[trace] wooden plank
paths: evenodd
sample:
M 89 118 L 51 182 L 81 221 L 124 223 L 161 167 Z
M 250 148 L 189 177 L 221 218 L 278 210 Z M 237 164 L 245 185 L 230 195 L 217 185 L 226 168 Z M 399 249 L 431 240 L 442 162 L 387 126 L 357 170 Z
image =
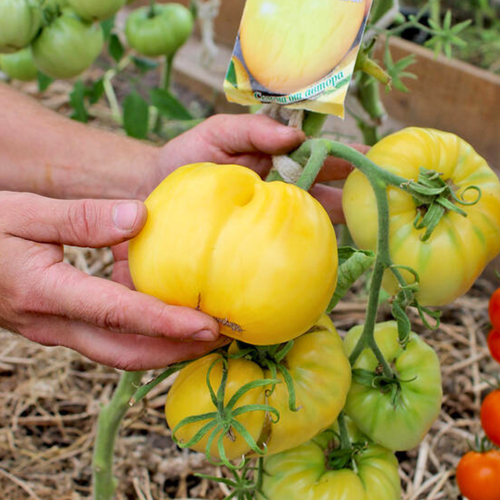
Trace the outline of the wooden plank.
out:
M 456 133 L 467 141 L 496 168 L 500 168 L 500 77 L 489 72 L 457 60 L 449 60 L 445 57 L 439 56 L 435 58 L 433 52 L 418 45 L 396 38 L 391 38 L 390 47 L 395 61 L 412 54 L 416 54 L 416 63 L 410 67 L 409 71 L 417 75 L 417 80 L 406 79 L 405 83 L 411 91 L 407 94 L 396 90 L 384 95 L 383 99 L 390 116 L 406 124 L 440 129 Z M 382 52 L 380 47 L 378 54 Z

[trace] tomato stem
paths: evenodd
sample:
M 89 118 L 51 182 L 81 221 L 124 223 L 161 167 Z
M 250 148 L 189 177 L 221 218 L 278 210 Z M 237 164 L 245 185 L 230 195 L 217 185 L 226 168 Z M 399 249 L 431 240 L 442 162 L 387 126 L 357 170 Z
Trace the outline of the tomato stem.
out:
M 101 410 L 98 421 L 93 460 L 93 478 L 94 500 L 112 500 L 117 484 L 117 482 L 113 475 L 113 459 L 115 442 L 121 422 L 129 407 L 130 400 L 142 378 L 143 372 L 124 372 L 112 398 L 108 405 L 104 406 Z

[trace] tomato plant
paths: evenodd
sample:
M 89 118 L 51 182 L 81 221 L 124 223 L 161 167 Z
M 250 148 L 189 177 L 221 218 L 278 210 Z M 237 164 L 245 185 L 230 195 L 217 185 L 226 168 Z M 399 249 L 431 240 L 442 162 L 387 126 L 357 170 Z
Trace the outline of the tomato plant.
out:
M 486 265 L 500 251 L 500 183 L 497 176 L 484 160 L 463 140 L 452 134 L 429 129 L 408 128 L 385 138 L 379 142 L 368 152 L 367 157 L 385 170 L 415 181 L 422 175 L 421 167 L 442 173 L 442 180 L 436 183 L 436 189 L 442 189 L 442 196 L 429 205 L 416 193 L 410 193 L 395 187 L 388 187 L 390 219 L 389 238 L 392 261 L 398 266 L 409 266 L 418 274 L 420 289 L 416 296 L 421 304 L 437 306 L 447 304 L 467 292 Z M 343 194 L 343 206 L 348 226 L 354 240 L 360 248 L 376 250 L 378 226 L 375 197 L 369 179 L 357 169 L 348 177 Z M 384 281 L 385 287 L 389 293 L 394 294 L 398 292 L 398 283 L 392 272 L 387 272 Z M 413 276 L 403 269 L 402 274 L 411 281 Z M 429 175 L 425 176 L 427 182 L 432 182 Z
M 35 65 L 44 73 L 53 78 L 63 79 L 75 77 L 88 68 L 102 51 L 104 42 L 102 29 L 99 24 L 84 22 L 70 12 L 66 11 L 62 15 L 58 16 L 52 23 L 45 27 L 32 44 L 32 49 Z
M 500 287 L 491 295 L 489 303 L 489 316 L 491 323 L 495 329 L 500 331 Z
M 299 336 L 308 330 L 326 309 L 335 288 L 337 271 L 337 251 L 335 234 L 328 215 L 318 202 L 304 190 L 282 182 L 266 183 L 250 169 L 234 165 L 217 165 L 204 163 L 182 167 L 166 178 L 147 199 L 148 220 L 140 234 L 130 242 L 129 260 L 132 277 L 137 290 L 157 297 L 167 303 L 197 308 L 219 320 L 223 334 L 251 344 L 264 345 L 277 344 Z
M 500 447 L 500 389 L 497 389 L 489 394 L 484 400 L 481 407 L 481 423 L 486 435 L 491 442 Z
M 0 53 L 9 53 L 16 52 L 25 47 L 30 43 L 40 29 L 42 22 L 42 15 L 39 3 L 35 0 L 3 0 L 0 4 Z
M 127 19 L 125 31 L 128 43 L 133 48 L 141 54 L 152 57 L 161 56 L 172 56 L 186 41 L 192 33 L 194 21 L 191 12 L 186 7 L 176 3 L 150 6 L 134 10 Z
M 387 378 L 381 372 L 377 358 L 369 348 L 364 349 L 353 367 L 353 381 L 348 396 L 345 409 L 346 414 L 350 416 L 362 432 L 372 440 L 391 450 L 408 450 L 418 445 L 440 413 L 442 394 L 440 365 L 436 352 L 417 335 L 411 332 L 406 348 L 402 347 L 399 341 L 396 322 L 376 324 L 374 338 L 384 357 L 394 366 L 395 374 L 393 378 Z M 361 336 L 363 327 L 359 326 L 350 330 L 344 341 L 346 352 L 350 355 Z
M 368 443 L 365 437 L 356 432 L 353 448 L 344 450 L 340 447 L 337 430 L 329 429 L 312 440 L 298 447 L 264 459 L 264 470 L 262 488 L 263 495 L 258 495 L 258 499 L 279 500 L 303 500 L 307 499 L 336 500 L 344 499 L 355 500 L 400 500 L 401 491 L 397 460 L 392 452 L 378 445 Z
M 71 8 L 82 18 L 91 21 L 95 19 L 102 20 L 108 19 L 117 13 L 125 4 L 125 0 L 67 0 Z
M 463 456 L 457 468 L 456 475 L 456 479 L 461 492 L 469 500 L 500 500 L 500 451 L 494 450 L 483 453 L 472 451 Z
M 489 350 L 493 358 L 500 364 L 500 331 L 495 329 L 490 331 L 487 339 L 488 343 Z
M 210 452 L 212 456 L 223 458 L 223 453 L 229 458 L 237 458 L 256 449 L 250 445 L 255 442 L 269 454 L 276 453 L 303 443 L 331 424 L 336 418 L 344 404 L 351 380 L 349 363 L 343 351 L 342 342 L 331 321 L 325 314 L 309 332 L 286 346 L 278 346 L 262 349 L 235 342 L 230 346 L 227 361 L 227 379 L 223 403 L 231 407 L 223 411 L 224 415 L 245 404 L 264 404 L 278 412 L 265 412 L 262 406 L 257 409 L 235 417 L 236 421 L 246 428 L 252 439 L 250 443 L 241 438 L 241 428 L 229 421 L 217 428 L 218 434 L 222 430 L 226 433 L 234 427 L 229 436 L 223 437 L 224 453 L 218 446 L 217 440 L 212 442 Z M 199 451 L 207 451 L 208 435 L 193 443 L 193 439 L 202 428 L 221 418 L 212 416 L 197 420 L 197 414 L 206 416 L 217 411 L 217 406 L 206 383 L 208 379 L 214 392 L 220 391 L 222 375 L 222 355 L 213 354 L 193 362 L 181 371 L 168 394 L 165 410 L 167 421 L 177 441 Z M 262 379 L 267 380 L 266 387 L 260 386 L 245 393 L 247 398 L 229 403 L 237 390 Z M 194 421 L 179 425 L 186 418 Z M 272 387 L 269 380 L 273 380 L 277 383 Z M 213 366 L 214 361 L 220 361 Z
M 31 81 L 37 79 L 37 69 L 33 61 L 31 50 L 29 47 L 11 54 L 6 54 L 0 55 L 0 69 L 12 79 L 23 81 Z

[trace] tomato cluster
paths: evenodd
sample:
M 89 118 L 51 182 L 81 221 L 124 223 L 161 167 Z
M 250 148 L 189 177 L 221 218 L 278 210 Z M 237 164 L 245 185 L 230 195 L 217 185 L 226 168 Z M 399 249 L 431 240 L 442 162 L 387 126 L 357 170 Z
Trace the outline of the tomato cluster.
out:
M 92 64 L 102 51 L 104 43 L 104 33 L 100 21 L 111 18 L 126 4 L 126 0 L 34 0 L 1 0 L 0 5 L 0 67 L 10 78 L 24 81 L 35 80 L 39 71 L 55 79 L 68 79 L 78 76 Z M 146 56 L 172 56 L 189 37 L 193 28 L 193 17 L 189 9 L 177 3 L 137 9 L 128 17 L 126 33 L 130 46 Z
M 472 450 L 462 458 L 457 469 L 457 482 L 462 493 L 470 500 L 500 500 L 500 450 L 484 450 Z M 480 415 L 482 427 L 487 438 L 493 445 L 500 447 L 500 388 L 497 388 L 487 395 L 482 403 Z M 489 316 L 492 327 L 487 339 L 489 349 L 493 358 L 500 364 L 500 287 L 492 295 L 489 302 Z
M 397 500 L 401 494 L 394 451 L 410 450 L 419 444 L 440 413 L 442 394 L 440 363 L 435 352 L 400 319 L 407 305 L 441 305 L 465 293 L 485 266 L 500 251 L 500 181 L 486 163 L 467 143 L 452 134 L 412 127 L 381 140 L 367 156 L 382 169 L 419 182 L 412 195 L 397 184 L 387 189 L 388 214 L 387 245 L 393 264 L 386 267 L 385 288 L 399 300 L 394 321 L 375 323 L 376 313 L 364 325 L 351 328 L 342 342 L 325 310 L 337 283 L 337 246 L 332 226 L 322 207 L 302 188 L 279 182 L 266 183 L 248 169 L 232 165 L 195 164 L 181 168 L 167 178 L 146 200 L 149 214 L 145 228 L 129 245 L 129 261 L 135 288 L 173 304 L 196 308 L 218 319 L 223 333 L 235 339 L 230 346 L 192 362 L 180 371 L 168 395 L 165 408 L 166 420 L 178 445 L 205 452 L 208 458 L 232 467 L 230 461 L 264 455 L 264 475 L 256 497 L 272 500 L 295 498 L 331 500 L 341 498 Z M 381 243 L 373 181 L 356 170 L 347 179 L 343 199 L 348 227 L 359 247 L 375 250 Z M 494 441 L 500 437 L 490 414 L 499 406 L 497 392 L 484 401 L 484 427 Z M 438 212 L 429 229 L 425 224 L 426 199 L 449 208 Z M 346 269 L 341 277 L 342 285 L 352 269 Z M 235 74 L 239 79 L 237 61 L 233 61 Z M 437 165 L 442 174 L 429 171 Z M 410 189 L 418 182 L 407 181 Z M 378 281 L 382 287 L 383 268 Z M 498 345 L 496 335 L 490 345 Z M 418 198 L 419 188 L 425 196 Z

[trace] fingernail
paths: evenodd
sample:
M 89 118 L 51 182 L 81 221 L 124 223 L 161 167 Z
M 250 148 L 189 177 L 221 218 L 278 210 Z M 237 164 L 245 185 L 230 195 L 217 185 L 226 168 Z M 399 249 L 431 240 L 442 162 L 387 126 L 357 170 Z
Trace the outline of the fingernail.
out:
M 113 213 L 113 219 L 115 226 L 121 230 L 131 230 L 135 225 L 138 213 L 138 206 L 136 202 L 122 202 L 115 205 Z
M 291 139 L 292 138 L 297 140 L 297 139 L 301 138 L 305 135 L 304 134 L 301 130 L 294 128 L 286 126 L 280 126 L 278 130 L 278 131 L 283 137 Z
M 208 330 L 202 330 L 193 335 L 193 340 L 202 341 L 213 341 L 217 339 L 217 337 L 212 331 Z

